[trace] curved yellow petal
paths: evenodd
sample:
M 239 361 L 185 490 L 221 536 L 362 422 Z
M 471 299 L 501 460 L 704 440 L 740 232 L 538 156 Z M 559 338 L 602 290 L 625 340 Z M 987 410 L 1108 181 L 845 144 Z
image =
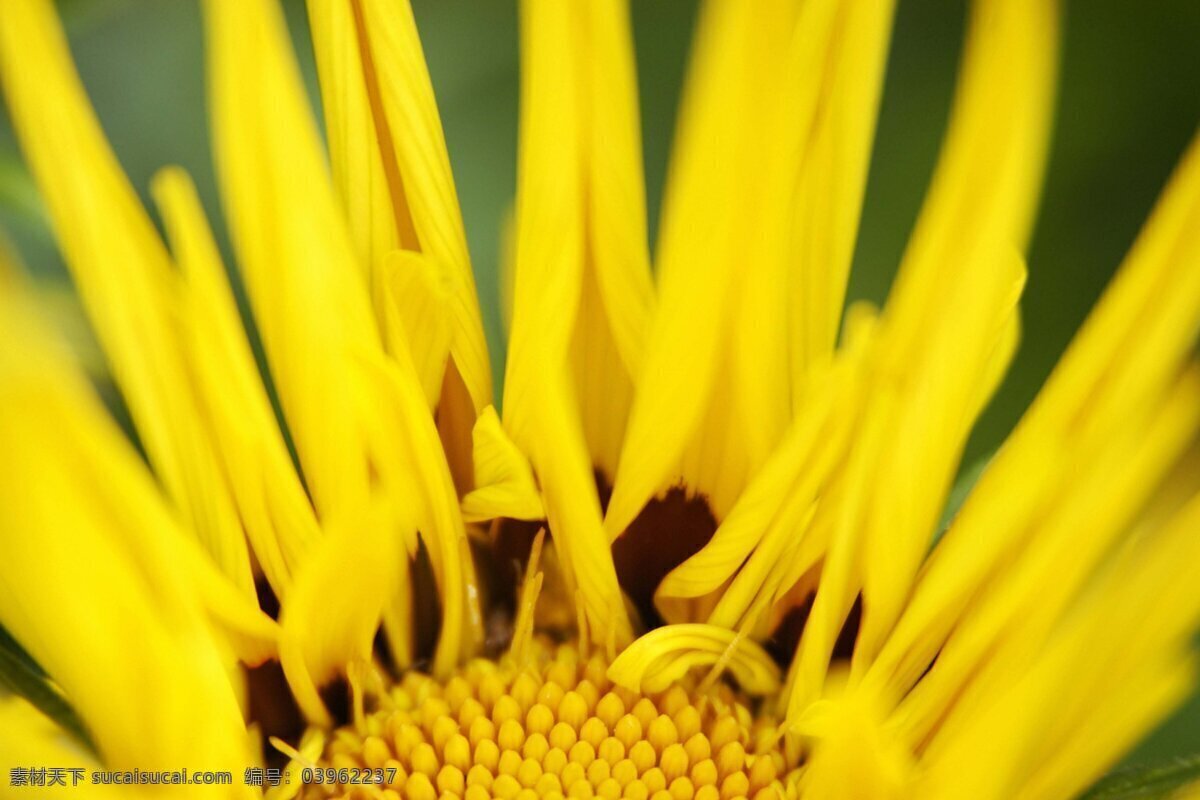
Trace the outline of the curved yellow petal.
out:
M 286 677 L 309 723 L 332 728 L 333 722 L 317 689 L 338 674 L 346 675 L 353 666 L 370 667 L 374 640 L 387 602 L 402 574 L 400 567 L 406 557 L 395 514 L 378 500 L 359 514 L 335 521 L 298 572 L 293 590 L 283 603 L 280 619 L 281 628 L 280 658 Z
M 664 597 L 698 597 L 715 590 L 736 572 L 766 538 L 780 544 L 797 534 L 796 523 L 815 499 L 840 453 L 854 419 L 854 405 L 858 400 L 847 378 L 848 369 L 844 364 L 838 373 L 831 371 L 818 385 L 806 407 L 808 412 L 790 427 L 778 448 L 747 488 L 707 545 L 669 574 L 658 587 L 657 594 Z M 750 587 L 760 582 L 751 580 Z
M 743 690 L 753 695 L 769 695 L 778 689 L 779 681 L 778 667 L 761 647 L 736 632 L 723 627 L 700 624 L 665 625 L 647 633 L 626 648 L 610 665 L 607 676 L 619 685 L 632 691 L 651 693 L 662 691 L 681 679 L 694 667 L 717 665 L 728 669 Z
M 177 320 L 179 298 L 177 280 L 166 250 L 108 146 L 73 67 L 65 38 L 49 0 L 15 0 L 0 7 L 0 74 L 18 138 L 51 215 L 59 243 L 152 464 L 171 497 L 221 568 L 251 597 L 253 592 L 247 548 L 231 495 L 194 399 Z
M 993 386 L 1006 363 L 997 364 L 998 356 L 1011 357 L 1012 323 L 1026 276 L 1023 261 L 1013 252 L 1001 246 L 997 255 L 967 261 L 974 273 L 958 281 L 948 306 L 937 313 L 936 322 L 927 322 L 920 348 L 894 361 L 888 311 L 881 322 L 880 349 L 875 373 L 867 381 L 868 398 L 885 395 L 887 403 L 868 403 L 865 414 L 884 416 L 885 431 L 874 466 L 877 483 L 867 498 L 860 529 L 864 618 L 854 657 L 866 664 L 902 611 L 920 564 L 926 555 L 974 419 L 981 409 L 980 386 Z
M 372 416 L 366 438 L 371 444 L 367 455 L 370 463 L 378 469 L 380 484 L 395 507 L 404 531 L 418 531 L 428 550 L 441 598 L 441 628 L 431 670 L 443 676 L 458 663 L 476 652 L 483 642 L 479 591 L 455 488 L 434 424 L 428 415 L 425 398 L 409 364 L 403 364 L 407 354 L 398 356 L 405 369 L 395 369 L 396 362 L 386 361 L 381 354 L 363 364 L 367 371 L 365 384 L 390 413 Z M 416 550 L 410 543 L 410 554 Z
M 780 711 L 791 721 L 798 720 L 815 700 L 824 694 L 829 676 L 831 656 L 860 590 L 862 581 L 862 544 L 857 536 L 867 498 L 875 487 L 873 467 L 886 432 L 883 415 L 877 414 L 862 420 L 846 463 L 823 498 L 820 513 L 831 518 L 831 531 L 813 603 L 789 667 L 785 689 L 780 696 Z
M 462 499 L 462 509 L 465 521 L 477 522 L 500 518 L 523 520 L 545 519 L 545 513 L 528 459 L 505 434 L 494 408 L 489 406 L 480 414 L 473 430 L 475 482 L 476 488 Z

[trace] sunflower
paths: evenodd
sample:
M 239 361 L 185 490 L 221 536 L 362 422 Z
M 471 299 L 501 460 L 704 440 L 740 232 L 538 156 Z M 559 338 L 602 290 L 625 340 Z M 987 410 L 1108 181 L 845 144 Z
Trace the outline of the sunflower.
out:
M 707 0 L 701 13 L 654 259 L 649 252 L 628 10 L 622 0 L 523 0 L 518 187 L 507 261 L 511 325 L 499 413 L 455 186 L 414 19 L 406 0 L 308 0 L 329 151 L 322 146 L 275 0 L 204 0 L 213 140 L 222 201 L 238 269 L 228 274 L 189 176 L 168 166 L 152 182 L 162 234 L 113 157 L 74 70 L 51 0 L 0 2 L 0 74 L 11 117 L 120 400 L 105 403 L 9 254 L 0 281 L 0 613 L 3 675 L 20 690 L 0 697 L 0 750 L 6 760 L 5 797 L 65 793 L 82 773 L 88 798 L 155 796 L 425 798 L 1071 798 L 1087 788 L 1194 688 L 1200 552 L 1200 373 L 1193 350 L 1200 321 L 1200 144 L 1191 146 L 1119 273 L 1029 410 L 946 524 L 942 520 L 971 426 L 1002 379 L 1018 341 L 1024 250 L 1040 183 L 1055 81 L 1058 11 L 1050 0 L 976 0 L 943 153 L 886 307 L 844 304 L 891 28 L 890 0 Z

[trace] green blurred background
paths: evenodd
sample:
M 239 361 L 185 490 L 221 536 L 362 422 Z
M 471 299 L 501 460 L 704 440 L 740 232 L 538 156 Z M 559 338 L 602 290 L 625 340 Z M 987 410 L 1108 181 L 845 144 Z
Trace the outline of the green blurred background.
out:
M 1194 0 L 1079 0 L 1068 5 L 1057 121 L 1041 213 L 1029 256 L 1030 278 L 1024 301 L 1024 341 L 1007 380 L 978 427 L 964 464 L 991 452 L 1028 403 L 1119 262 L 1200 120 L 1200 4 Z M 151 175 L 164 164 L 181 164 L 195 176 L 213 220 L 221 227 L 208 146 L 199 12 L 195 0 L 60 0 L 75 57 L 102 122 L 135 186 L 145 196 Z M 497 260 L 500 224 L 514 190 L 517 104 L 516 20 L 513 3 L 496 0 L 413 0 L 438 99 L 462 203 L 490 343 L 498 374 L 503 358 L 503 337 L 498 309 Z M 966 4 L 958 0 L 900 0 L 850 297 L 883 301 L 933 166 L 947 114 L 961 42 Z M 651 222 L 655 222 L 695 9 L 695 0 L 633 0 Z M 65 281 L 65 273 L 3 114 L 0 110 L 0 223 L 33 268 L 43 277 Z M 1194 701 L 1138 751 L 1136 760 L 1200 751 L 1200 700 Z M 285 0 L 301 63 L 315 98 L 315 78 L 302 1 Z

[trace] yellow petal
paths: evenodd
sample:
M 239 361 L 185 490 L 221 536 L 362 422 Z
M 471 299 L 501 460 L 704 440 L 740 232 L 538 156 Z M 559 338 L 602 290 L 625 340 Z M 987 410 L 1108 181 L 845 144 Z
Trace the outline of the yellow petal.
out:
M 311 724 L 331 727 L 333 722 L 316 689 L 339 674 L 346 675 L 352 666 L 365 667 L 371 663 L 375 632 L 401 573 L 399 567 L 405 558 L 403 542 L 394 512 L 377 501 L 357 515 L 335 522 L 299 571 L 292 591 L 284 602 L 281 615 L 282 636 L 280 644 L 281 663 L 298 703 Z
M 761 647 L 727 628 L 701 624 L 682 624 L 659 627 L 642 636 L 622 652 L 608 669 L 608 677 L 619 685 L 630 690 L 651 693 L 662 691 L 681 679 L 694 667 L 715 665 L 728 670 L 744 691 L 754 695 L 767 695 L 777 690 L 779 683 L 778 667 Z
M 307 4 L 313 49 L 321 88 L 321 96 L 333 183 L 366 285 L 371 290 L 379 323 L 385 325 L 385 283 L 380 280 L 382 259 L 405 244 L 415 251 L 416 238 L 405 200 L 390 135 L 380 108 L 374 59 L 363 37 L 361 11 L 355 0 L 311 0 Z
M 538 472 L 548 525 L 559 555 L 568 589 L 577 590 L 577 601 L 581 603 L 593 641 L 612 650 L 632 640 L 632 628 L 619 586 L 611 552 L 601 519 L 599 498 L 578 423 L 571 415 L 572 399 L 565 380 L 543 384 L 540 403 L 531 409 L 538 417 L 537 427 L 528 434 L 523 446 Z
M 755 260 L 732 252 L 739 244 L 739 224 L 755 211 L 743 207 L 753 192 L 738 190 L 744 178 L 755 174 L 747 163 L 751 153 L 761 152 L 761 142 L 751 140 L 758 127 L 750 122 L 751 107 L 768 91 L 749 54 L 753 50 L 762 53 L 761 65 L 779 64 L 779 30 L 790 29 L 790 11 L 771 3 L 771 19 L 742 3 L 708 3 L 701 13 L 690 76 L 672 163 L 658 247 L 660 304 L 654 317 L 605 523 L 611 539 L 623 533 L 647 502 L 676 478 L 687 446 L 697 440 L 707 441 L 722 455 L 717 460 L 735 483 L 744 478 L 746 455 L 739 450 L 738 434 L 727 429 L 735 420 L 723 419 L 705 426 L 705 417 L 718 389 L 718 375 L 731 369 L 724 359 L 724 345 L 742 295 L 734 272 Z M 777 433 L 774 416 L 755 420 L 770 435 Z M 692 489 L 712 495 L 717 487 L 692 479 Z M 760 30 L 777 34 L 759 42 L 752 34 Z M 769 328 L 775 317 L 767 316 L 763 326 Z M 733 404 L 728 389 L 723 405 Z
M 178 288 L 166 250 L 108 146 L 76 74 L 52 4 L 44 0 L 16 0 L 0 8 L 0 71 L 16 131 L 54 222 L 57 238 L 153 467 L 172 498 L 218 564 L 251 597 L 252 587 L 247 549 L 230 494 L 191 392 L 177 320 Z
M 773 608 L 788 609 L 776 605 L 826 554 L 833 528 L 844 525 L 857 508 L 846 507 L 844 468 L 845 452 L 855 438 L 850 433 L 859 429 L 864 367 L 875 313 L 860 306 L 854 314 L 846 347 L 834 363 L 815 368 L 804 403 L 806 414 L 794 421 L 775 452 L 750 483 L 707 545 L 668 575 L 660 585 L 656 597 L 665 613 L 672 609 L 662 601 L 672 596 L 697 596 L 709 593 L 715 603 L 707 615 L 707 623 L 735 628 L 747 627 L 766 636 L 772 630 L 767 611 Z M 682 620 L 677 614 L 671 614 L 671 621 Z
M 927 552 L 975 416 L 981 410 L 980 385 L 996 384 L 996 374 L 1003 374 L 996 355 L 1011 356 L 1012 321 L 1026 274 L 1020 257 L 1002 248 L 997 255 L 967 261 L 973 271 L 958 281 L 948 305 L 924 325 L 927 335 L 916 350 L 893 362 L 890 319 L 886 309 L 880 332 L 880 359 L 866 389 L 868 396 L 890 395 L 886 405 L 868 402 L 867 415 L 882 414 L 885 433 L 874 468 L 876 485 L 867 499 L 861 527 L 864 617 L 854 656 L 865 665 L 903 609 L 918 568 Z
M 801 781 L 806 795 L 817 797 L 837 797 L 849 800 L 898 800 L 911 796 L 905 791 L 913 771 L 913 757 L 889 737 L 885 724 L 886 707 L 875 698 L 851 691 L 833 693 L 830 698 L 814 704 L 794 729 L 812 739 L 812 753 Z
M 807 133 L 798 157 L 795 197 L 790 206 L 790 222 L 795 226 L 791 246 L 794 260 L 788 272 L 794 294 L 792 318 L 792 379 L 795 387 L 803 384 L 809 370 L 829 356 L 836 342 L 859 222 L 886 63 L 894 3 L 888 1 L 840 4 L 835 39 L 829 49 L 827 74 L 813 119 L 813 129 Z M 811 58 L 799 44 L 792 53 L 793 60 Z
M 117 800 L 122 797 L 144 798 L 151 793 L 136 787 L 117 787 L 109 785 L 91 785 L 91 772 L 103 767 L 63 730 L 23 699 L 14 695 L 0 698 L 0 748 L 5 754 L 6 761 L 4 773 L 0 777 L 0 796 L 18 798 L 36 792 L 40 797 L 68 797 L 84 791 L 100 800 Z M 49 767 L 62 770 L 63 785 L 32 788 L 27 775 L 23 784 L 13 770 L 45 769 Z M 78 774 L 71 770 L 84 770 Z
M 62 688 L 108 765 L 160 769 L 198 768 L 239 770 L 253 760 L 229 669 L 232 647 L 256 645 L 260 657 L 268 653 L 274 637 L 274 625 L 229 584 L 178 526 L 162 500 L 151 476 L 59 348 L 55 346 L 18 296 L 0 297 L 0 334 L 9 345 L 0 351 L 0 429 L 7 453 L 0 467 L 0 530 L 5 558 L 0 561 L 0 621 Z M 227 622 L 234 628 L 228 638 L 217 631 Z
M 931 559 L 903 617 L 872 670 L 872 677 L 898 687 L 909 687 L 925 669 L 982 586 L 1037 532 L 1039 522 L 1063 503 L 1089 501 L 1088 497 L 1073 498 L 1074 473 L 1105 458 L 1113 441 L 1120 441 L 1129 421 L 1157 419 L 1190 353 L 1200 321 L 1200 272 L 1180 267 L 1200 259 L 1200 145 L 1194 143 L 1126 262 L 1005 447 L 994 458 Z M 1132 488 L 1145 501 L 1155 489 L 1143 482 Z M 1138 499 L 1121 500 L 1138 506 Z
M 359 414 L 350 355 L 380 348 L 366 289 L 334 200 L 320 147 L 278 7 L 270 0 L 209 0 L 205 4 L 215 150 L 223 200 L 239 262 L 278 391 L 310 491 L 321 517 L 362 505 L 368 495 L 368 466 L 362 456 L 362 435 L 354 423 Z
M 689 490 L 704 495 L 721 520 L 774 448 L 790 420 L 809 367 L 831 355 L 855 235 L 891 19 L 891 4 L 836 2 L 750 4 L 712 0 L 702 12 L 669 182 L 659 249 L 661 303 L 653 324 L 606 523 L 610 536 L 619 536 L 651 498 L 681 478 Z
M 1028 653 L 1037 650 L 1116 542 L 1126 534 L 1144 502 L 1200 428 L 1200 372 L 1192 372 L 1150 418 L 1126 418 L 1124 429 L 1114 433 L 1107 447 L 1070 471 L 1071 486 L 1052 508 L 1045 508 L 1022 555 L 990 584 L 980 598 L 972 602 L 967 615 L 941 650 L 935 664 L 898 710 L 904 735 L 913 740 L 922 740 L 944 715 L 946 705 L 968 687 L 971 692 L 986 692 L 986 680 L 978 674 L 986 662 L 991 673 L 1003 672 L 1003 664 L 1019 672 Z
M 1164 528 L 1147 535 L 1112 558 L 1062 622 L 1048 646 L 1022 670 L 1003 669 L 989 692 L 953 709 L 940 734 L 928 747 L 929 766 L 918 789 L 919 796 L 950 797 L 966 789 L 980 798 L 1073 796 L 1095 780 L 1148 730 L 1189 694 L 1197 672 L 1190 642 L 1200 615 L 1200 603 L 1188 565 L 1200 557 L 1200 542 L 1194 534 L 1200 522 L 1199 495 Z M 985 783 L 976 768 L 983 766 L 988 777 Z
M 429 418 L 425 398 L 404 353 L 397 362 L 384 361 L 382 357 L 366 362 L 368 394 L 375 396 L 391 413 L 372 416 L 366 438 L 371 444 L 367 459 L 380 471 L 379 480 L 400 517 L 404 531 L 419 531 L 429 553 L 441 600 L 441 628 L 432 667 L 435 674 L 445 675 L 452 667 L 478 650 L 483 641 L 479 592 L 455 489 L 437 431 Z M 416 550 L 410 543 L 410 554 Z
M 309 12 L 322 84 L 335 180 L 360 255 L 373 271 L 390 251 L 397 247 L 422 252 L 443 270 L 448 294 L 445 312 L 451 331 L 450 353 L 472 399 L 476 413 L 491 401 L 491 381 L 488 356 L 456 191 L 432 87 L 409 3 L 374 0 L 309 0 Z
M 317 522 L 301 481 L 293 467 L 252 354 L 220 258 L 190 178 L 181 170 L 172 167 L 157 174 L 152 185 L 175 255 L 183 273 L 181 314 L 194 385 L 204 403 L 206 428 L 221 457 L 225 477 L 236 501 L 240 518 L 257 559 L 276 594 L 282 599 L 303 553 L 319 535 Z
M 429 550 L 442 602 L 442 627 L 432 669 L 442 675 L 483 642 L 478 598 L 455 486 L 410 352 L 385 353 L 371 310 L 367 288 L 335 200 L 279 9 L 273 0 L 209 0 L 205 3 L 219 175 L 237 252 L 286 417 L 321 522 L 359 513 L 378 490 L 403 516 L 403 531 L 419 530 Z
M 878 455 L 880 444 L 885 435 L 884 424 L 885 415 L 876 415 L 863 421 L 847 465 L 822 499 L 821 513 L 832 517 L 832 530 L 813 603 L 789 668 L 786 687 L 781 696 L 780 705 L 788 720 L 796 721 L 815 700 L 823 695 L 833 650 L 862 585 L 861 544 L 857 536 L 866 499 L 874 488 L 873 475 L 870 469 Z
M 534 520 L 545 518 L 545 513 L 529 462 L 503 431 L 499 418 L 493 408 L 489 406 L 479 416 L 473 431 L 474 450 L 475 489 L 462 499 L 463 518 L 470 523 L 499 518 Z
M 856 366 L 862 355 L 845 358 L 837 373 L 830 370 L 823 380 L 816 381 L 817 388 L 806 405 L 807 413 L 790 427 L 775 453 L 747 488 L 707 545 L 669 574 L 659 586 L 657 594 L 663 597 L 698 597 L 713 591 L 734 574 L 762 542 L 769 540 L 777 547 L 797 536 L 797 520 L 808 511 L 843 448 L 855 415 L 854 405 L 857 401 L 850 379 L 851 365 Z M 760 565 L 756 563 L 754 571 L 758 578 L 748 580 L 747 589 L 761 583 Z M 775 565 L 778 554 L 766 561 Z
M 1023 250 L 1039 196 L 1056 82 L 1058 2 L 1042 0 L 977 0 L 973 4 L 969 30 L 949 127 L 932 183 L 888 302 L 888 314 L 896 319 L 893 346 L 897 352 L 911 351 L 924 332 L 918 323 L 925 315 L 944 309 L 953 285 L 947 278 L 967 271 L 962 260 L 973 253 L 1006 246 Z
M 654 298 L 648 262 L 646 217 L 633 43 L 627 0 L 590 0 L 580 13 L 583 35 L 580 42 L 585 50 L 574 53 L 584 72 L 583 90 L 587 123 L 584 145 L 587 155 L 588 222 L 593 273 L 615 347 L 628 374 L 638 376 Z
M 589 0 L 552 13 L 542 1 L 523 5 L 523 114 L 514 285 L 516 312 L 510 343 L 506 381 L 506 426 L 520 428 L 522 398 L 537 391 L 539 370 L 560 370 L 569 364 L 575 381 L 574 394 L 592 466 L 610 481 L 616 470 L 635 376 L 640 367 L 653 296 L 649 267 L 633 56 L 627 4 L 621 0 Z M 542 260 L 557 273 L 552 279 L 533 263 Z M 553 254 L 552 248 L 567 248 L 566 260 Z M 555 238 L 547 236 L 549 224 L 561 227 Z
M 625 644 L 629 628 L 601 518 L 594 471 L 610 476 L 615 467 L 651 297 L 627 6 L 615 0 L 594 0 L 576 5 L 530 0 L 522 5 L 522 108 L 513 295 L 514 309 L 505 386 L 504 424 L 513 441 L 528 455 L 541 486 L 548 523 L 569 585 L 579 590 L 590 630 L 598 643 Z
M 1010 253 L 1023 248 L 1038 195 L 1048 136 L 1056 73 L 1058 4 L 1041 0 L 978 0 L 974 6 L 952 118 L 939 164 L 884 313 L 880 338 L 883 344 L 881 380 L 898 386 L 898 402 L 889 428 L 897 433 L 884 447 L 879 466 L 884 479 L 865 521 L 863 626 L 855 650 L 856 665 L 868 664 L 899 614 L 936 525 L 966 438 L 982 403 L 980 387 L 993 387 L 1013 349 L 1015 304 L 1024 280 L 1024 269 Z
M 395 251 L 383 260 L 381 280 L 385 283 L 384 313 L 391 319 L 385 329 L 396 341 L 390 346 L 393 353 L 398 346 L 407 347 L 430 408 L 435 408 L 442 393 L 448 355 L 454 333 L 447 312 L 451 298 L 443 282 L 443 271 L 433 264 L 431 257 L 408 251 Z
M 610 482 L 616 470 L 631 400 L 632 386 L 640 372 L 654 299 L 650 270 L 633 41 L 627 0 L 590 0 L 577 11 L 573 55 L 579 67 L 580 112 L 584 115 L 582 150 L 586 232 L 585 275 L 572 355 L 585 433 L 594 462 Z

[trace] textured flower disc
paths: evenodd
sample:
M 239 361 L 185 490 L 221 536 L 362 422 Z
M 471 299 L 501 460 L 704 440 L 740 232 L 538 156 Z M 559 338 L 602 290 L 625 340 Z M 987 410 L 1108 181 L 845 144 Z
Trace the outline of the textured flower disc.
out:
M 498 663 L 477 658 L 443 684 L 419 673 L 409 673 L 379 699 L 377 710 L 332 734 L 317 765 L 322 770 L 384 770 L 384 786 L 354 787 L 341 784 L 305 784 L 300 797 L 404 797 L 410 800 L 579 797 L 696 800 L 781 797 L 782 784 L 796 780 L 777 744 L 775 721 L 762 713 L 754 714 L 750 702 L 723 683 L 709 688 L 676 685 L 661 694 L 645 695 L 613 685 L 606 677 L 607 662 L 597 656 L 582 660 L 576 646 L 536 644 L 523 667 L 506 658 Z

